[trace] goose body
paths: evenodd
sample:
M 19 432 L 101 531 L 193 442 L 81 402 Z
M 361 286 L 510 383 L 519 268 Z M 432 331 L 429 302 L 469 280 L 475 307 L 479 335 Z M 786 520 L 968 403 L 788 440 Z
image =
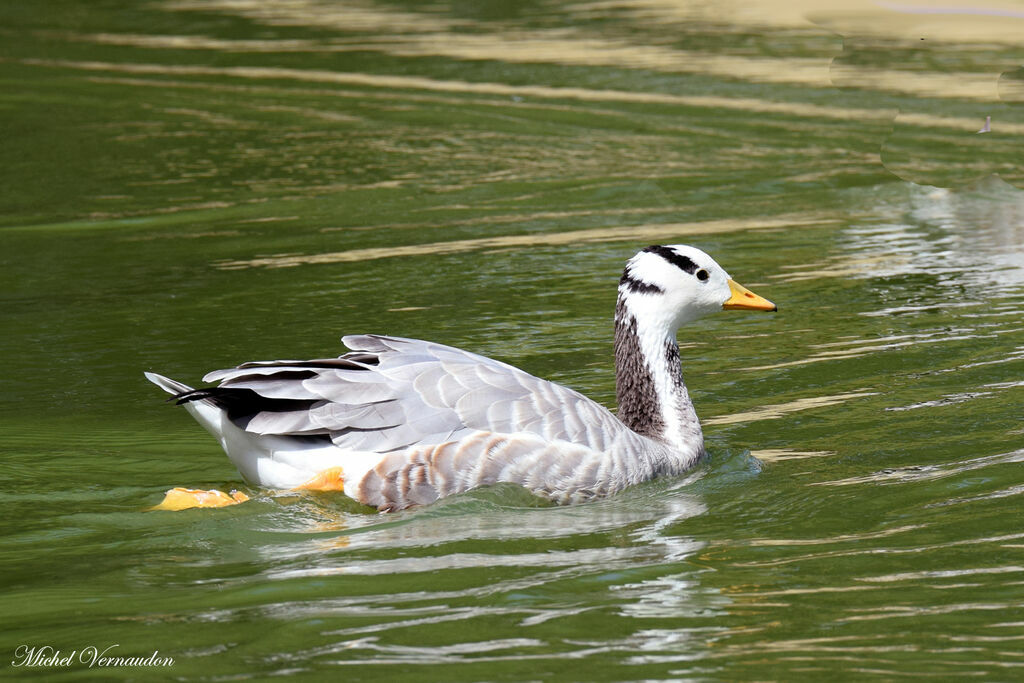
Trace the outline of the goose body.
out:
M 513 482 L 558 503 L 573 503 L 611 494 L 656 476 L 679 474 L 693 467 L 704 454 L 702 431 L 682 377 L 676 333 L 679 326 L 724 307 L 774 311 L 776 306 L 736 284 L 707 254 L 691 246 L 650 246 L 630 259 L 620 281 L 615 314 L 615 343 L 618 416 L 579 393 L 495 360 L 438 343 L 379 335 L 349 335 L 341 340 L 351 350 L 340 357 L 316 360 L 251 362 L 203 377 L 217 386 L 196 389 L 151 372 L 145 376 L 177 399 L 219 442 L 246 481 L 270 489 L 338 489 L 353 499 L 385 511 L 430 503 L 441 497 L 500 482 Z

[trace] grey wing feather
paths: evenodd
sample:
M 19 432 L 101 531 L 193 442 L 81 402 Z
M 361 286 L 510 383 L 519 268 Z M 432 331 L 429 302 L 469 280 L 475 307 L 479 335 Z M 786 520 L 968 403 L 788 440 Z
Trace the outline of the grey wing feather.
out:
M 306 402 L 295 410 L 267 409 L 252 416 L 245 429 L 262 434 L 327 434 L 337 446 L 358 450 L 386 452 L 416 444 L 440 443 L 472 430 L 502 433 L 530 432 L 551 440 L 568 441 L 602 451 L 627 428 L 604 407 L 565 387 L 538 378 L 505 363 L 432 342 L 374 335 L 349 335 L 342 340 L 353 351 L 333 360 L 250 362 L 236 368 L 208 373 L 206 381 L 220 381 L 220 387 L 249 390 L 266 399 Z
M 330 434 L 330 431 L 319 425 L 313 420 L 310 411 L 306 410 L 260 412 L 253 416 L 245 426 L 246 431 L 258 434 L 295 435 L 323 435 Z

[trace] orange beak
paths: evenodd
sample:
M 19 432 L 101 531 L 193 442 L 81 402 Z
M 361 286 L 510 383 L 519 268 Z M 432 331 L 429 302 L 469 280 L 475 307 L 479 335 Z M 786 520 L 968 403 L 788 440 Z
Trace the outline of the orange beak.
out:
M 723 305 L 723 309 L 730 310 L 736 309 L 747 310 L 774 311 L 778 310 L 777 306 L 773 303 L 755 294 L 741 285 L 730 279 L 728 283 L 731 292 L 731 296 Z

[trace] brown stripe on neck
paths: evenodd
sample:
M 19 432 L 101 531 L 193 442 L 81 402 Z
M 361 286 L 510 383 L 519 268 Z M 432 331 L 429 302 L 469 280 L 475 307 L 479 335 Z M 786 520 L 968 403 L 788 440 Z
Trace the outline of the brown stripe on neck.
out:
M 628 311 L 621 297 L 616 304 L 614 345 L 616 366 L 616 391 L 618 407 L 617 416 L 627 427 L 644 436 L 661 440 L 665 430 L 665 424 L 651 373 L 645 362 L 639 343 L 636 318 Z

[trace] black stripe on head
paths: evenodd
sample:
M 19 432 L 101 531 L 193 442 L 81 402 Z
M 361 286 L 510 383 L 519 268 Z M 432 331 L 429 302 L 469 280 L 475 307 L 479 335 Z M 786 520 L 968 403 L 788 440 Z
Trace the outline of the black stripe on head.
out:
M 654 294 L 665 294 L 664 290 L 657 285 L 645 282 L 634 277 L 628 268 L 624 272 L 620 280 L 620 286 L 625 286 L 631 293 Z
M 672 249 L 668 247 L 660 245 L 653 245 L 641 250 L 644 252 L 648 252 L 656 254 L 688 274 L 693 274 L 698 268 L 697 264 L 687 257 L 679 254 Z

